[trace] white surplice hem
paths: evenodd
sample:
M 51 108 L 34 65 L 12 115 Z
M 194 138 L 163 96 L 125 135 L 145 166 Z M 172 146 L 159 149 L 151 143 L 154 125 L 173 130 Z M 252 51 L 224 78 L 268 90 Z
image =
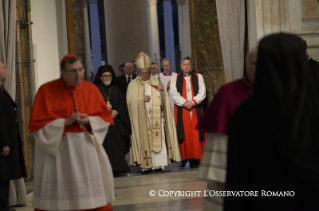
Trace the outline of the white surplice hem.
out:
M 88 134 L 87 132 L 75 133 L 71 133 L 67 132 L 62 138 L 64 127 L 65 119 L 57 119 L 47 125 L 43 128 L 33 133 L 35 140 L 34 185 L 33 204 L 35 208 L 46 210 L 76 210 L 91 209 L 104 206 L 114 200 L 114 188 L 112 170 L 108 157 L 102 145 L 103 141 L 108 129 L 109 124 L 98 117 L 89 117 L 93 135 Z

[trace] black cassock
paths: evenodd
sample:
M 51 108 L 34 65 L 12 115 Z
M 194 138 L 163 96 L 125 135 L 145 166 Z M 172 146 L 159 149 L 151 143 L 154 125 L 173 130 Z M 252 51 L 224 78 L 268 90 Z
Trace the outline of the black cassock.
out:
M 26 177 L 26 172 L 23 154 L 21 138 L 20 139 L 18 120 L 17 111 L 17 107 L 15 103 L 9 94 L 5 89 L 0 89 L 0 153 L 4 152 L 2 147 L 9 146 L 10 150 L 9 155 L 6 157 L 0 156 L 0 181 L 7 181 L 21 178 L 22 177 Z
M 124 173 L 130 171 L 127 161 L 125 159 L 125 155 L 129 148 L 129 143 L 131 132 L 131 127 L 130 120 L 128 112 L 126 100 L 121 91 L 117 85 L 110 84 L 109 87 L 101 83 L 97 85 L 97 86 L 101 92 L 106 102 L 108 98 L 112 106 L 111 110 L 115 110 L 119 113 L 114 119 L 114 125 L 110 125 L 108 132 L 104 140 L 103 145 L 109 158 L 114 174 Z

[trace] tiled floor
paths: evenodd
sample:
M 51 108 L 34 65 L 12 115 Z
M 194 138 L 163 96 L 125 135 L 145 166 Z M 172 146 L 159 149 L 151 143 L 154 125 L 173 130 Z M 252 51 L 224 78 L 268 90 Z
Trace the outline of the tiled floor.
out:
M 115 188 L 115 202 L 113 202 L 113 211 L 132 211 L 139 210 L 165 211 L 167 210 L 172 211 L 176 210 L 181 211 L 197 211 L 202 210 L 203 197 L 203 193 L 206 188 L 206 183 L 198 180 L 197 177 L 197 173 L 198 169 L 183 169 L 179 170 L 175 170 L 168 172 L 156 172 L 144 175 L 137 173 L 130 174 L 129 176 L 116 177 L 114 178 Z M 32 192 L 28 196 L 28 205 L 25 207 L 14 208 L 18 211 L 29 211 L 33 210 L 32 205 Z M 152 197 L 149 192 L 152 191 L 156 194 Z M 170 191 L 181 191 L 179 192 L 168 192 Z

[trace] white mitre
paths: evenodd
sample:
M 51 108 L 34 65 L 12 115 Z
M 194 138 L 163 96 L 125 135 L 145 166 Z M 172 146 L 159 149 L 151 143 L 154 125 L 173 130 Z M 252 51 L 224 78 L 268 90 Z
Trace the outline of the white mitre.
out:
M 149 70 L 150 67 L 152 63 L 152 59 L 146 54 L 143 52 L 142 52 L 136 57 L 135 62 L 139 70 Z

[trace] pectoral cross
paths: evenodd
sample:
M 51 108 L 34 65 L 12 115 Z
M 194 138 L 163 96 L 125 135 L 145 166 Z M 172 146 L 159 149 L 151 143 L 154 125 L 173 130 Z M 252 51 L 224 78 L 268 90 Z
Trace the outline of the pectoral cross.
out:
M 149 106 L 149 114 L 152 114 L 152 111 Z
M 187 92 L 189 92 L 190 91 L 190 87 L 187 87 Z
M 156 134 L 157 137 L 158 135 L 158 131 L 160 131 L 160 128 L 158 124 L 158 121 L 156 121 L 156 126 L 152 129 L 155 130 Z

